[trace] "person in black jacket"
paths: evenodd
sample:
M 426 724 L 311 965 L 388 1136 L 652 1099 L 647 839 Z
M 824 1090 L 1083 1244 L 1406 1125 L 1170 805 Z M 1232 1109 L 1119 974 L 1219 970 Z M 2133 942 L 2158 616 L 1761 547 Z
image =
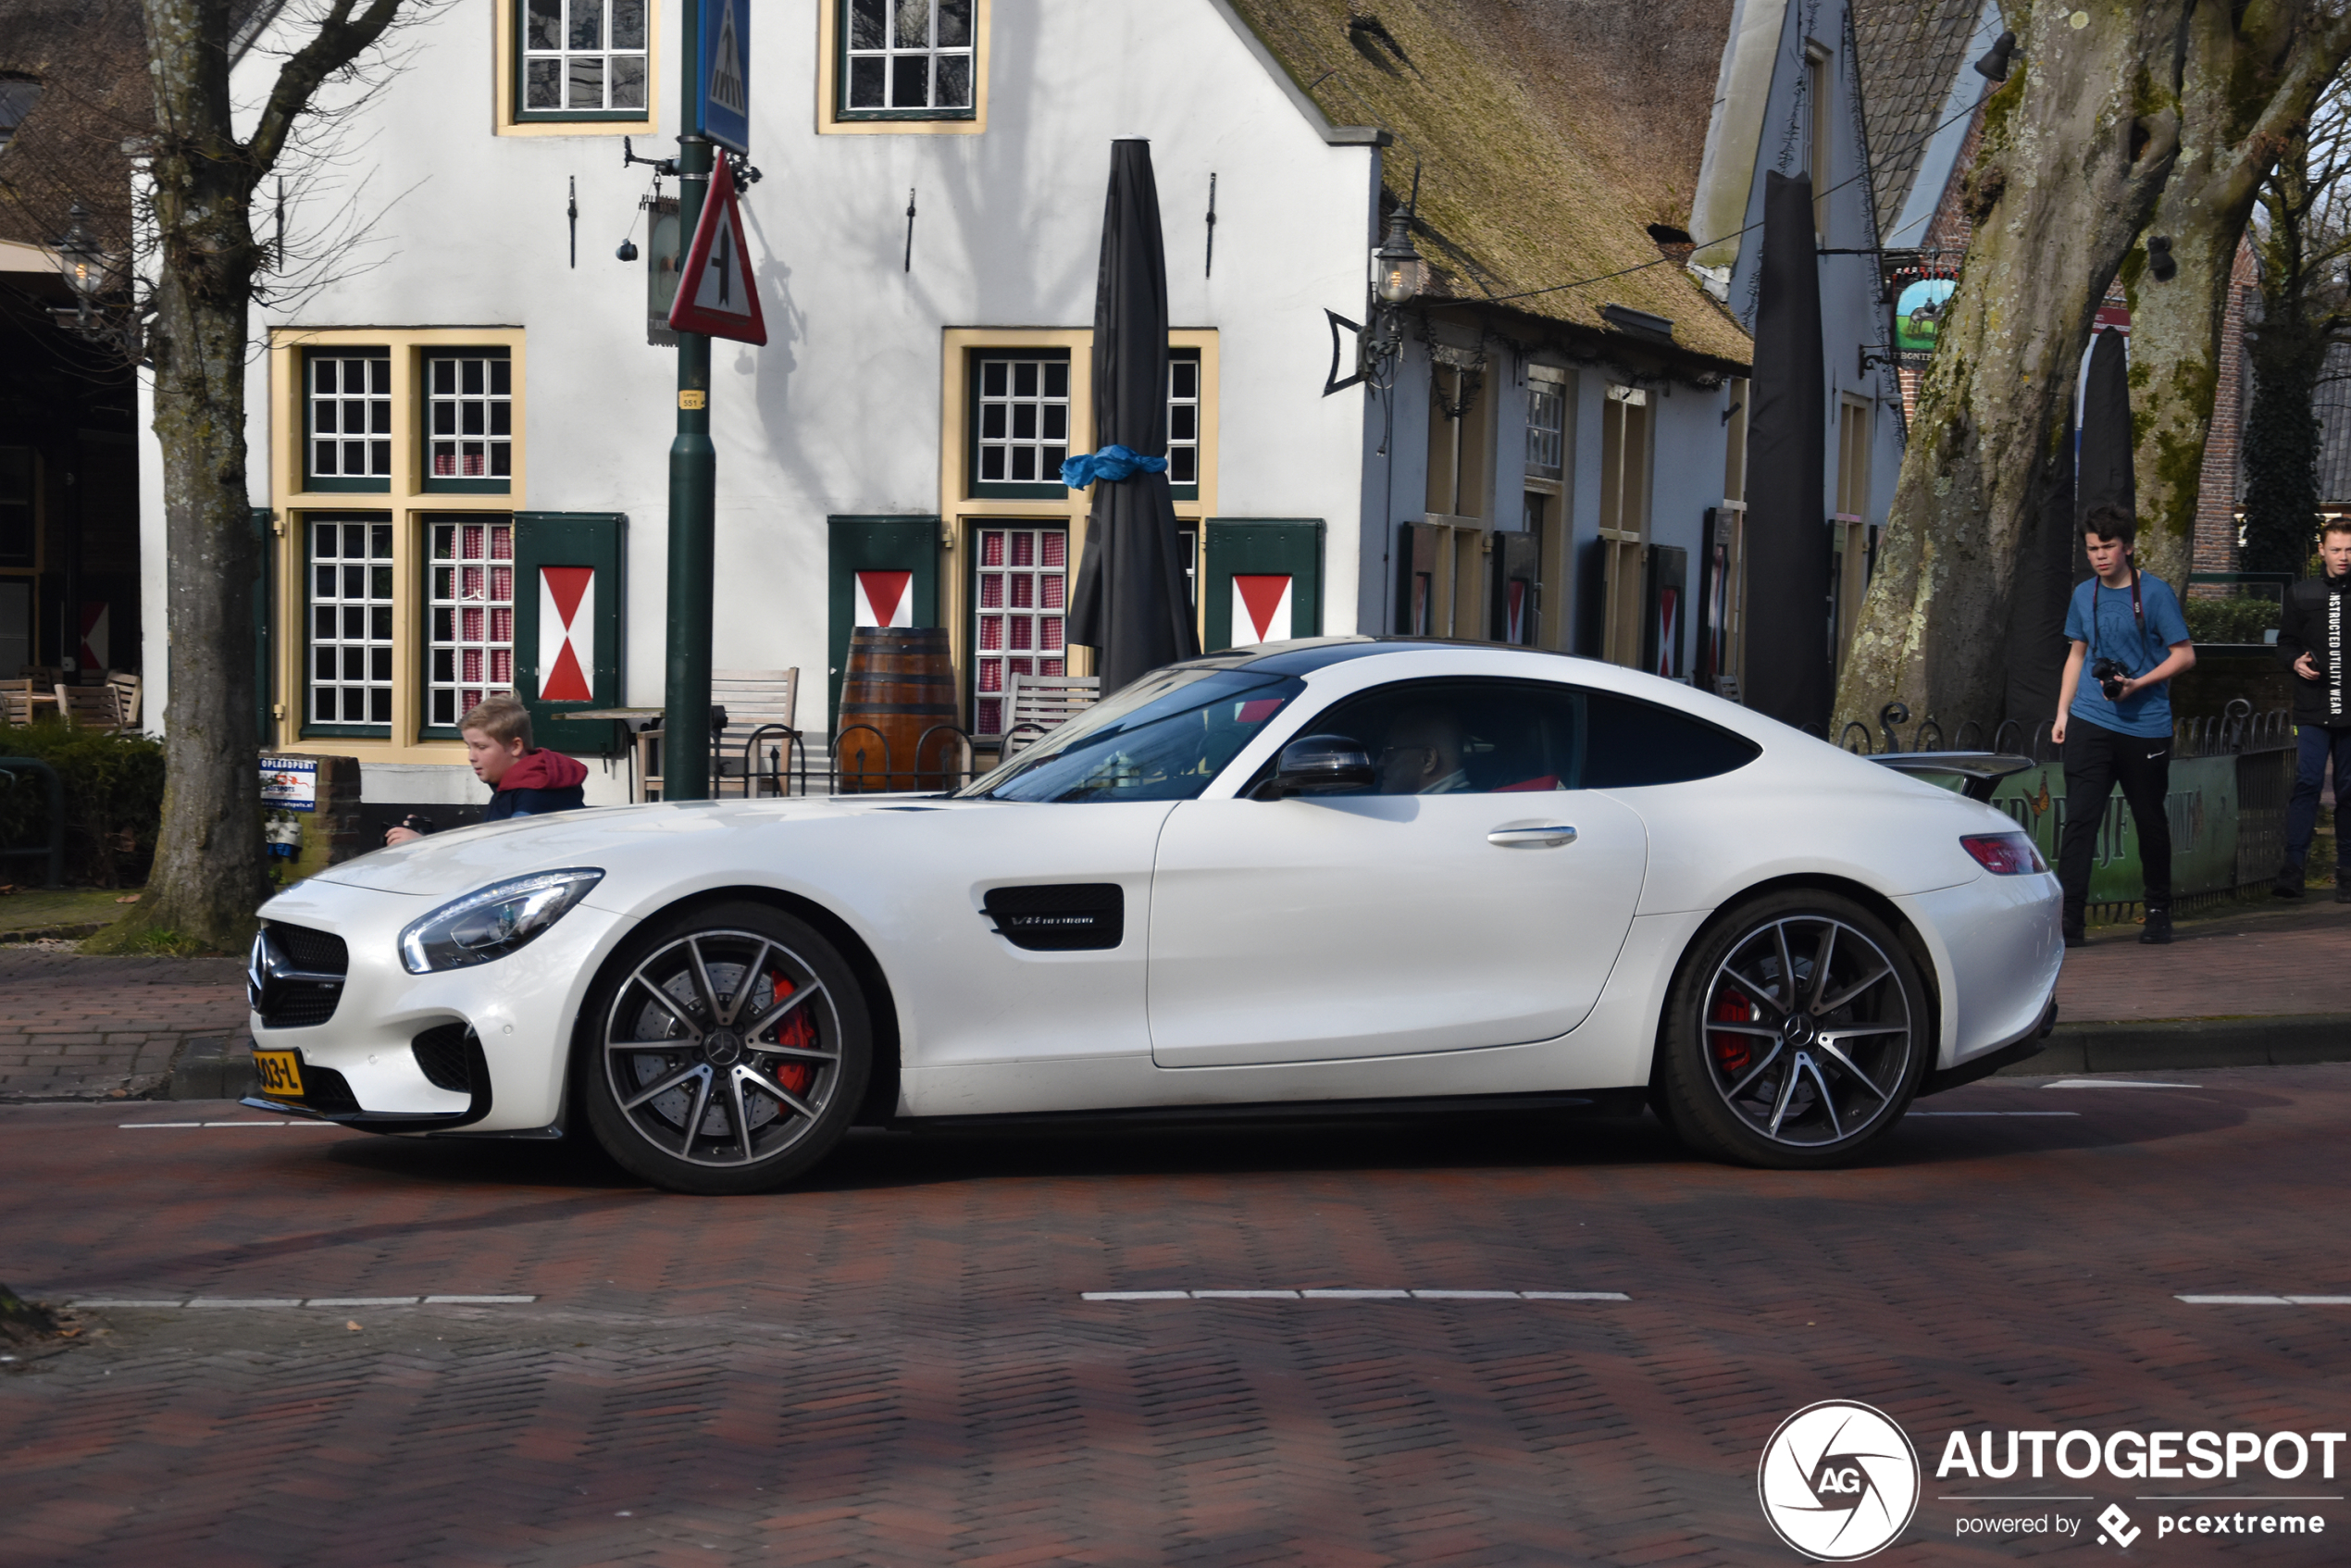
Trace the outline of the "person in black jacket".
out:
M 484 822 L 582 808 L 587 768 L 569 755 L 534 748 L 530 716 L 520 700 L 508 693 L 495 693 L 468 711 L 460 721 L 460 731 L 475 775 L 493 789 L 493 797 L 484 812 Z M 425 835 L 418 828 L 404 824 L 386 832 L 386 846 L 410 842 Z
M 2351 616 L 2351 516 L 2328 519 L 2320 544 L 2324 575 L 2291 583 L 2285 593 L 2277 649 L 2295 677 L 2294 715 L 2297 728 L 2297 776 L 2289 804 L 2287 853 L 2272 891 L 2283 898 L 2302 897 L 2307 857 L 2314 838 L 2322 783 L 2330 757 L 2333 765 L 2336 797 L 2336 902 L 2351 903 L 2351 659 L 2346 659 L 2346 621 Z

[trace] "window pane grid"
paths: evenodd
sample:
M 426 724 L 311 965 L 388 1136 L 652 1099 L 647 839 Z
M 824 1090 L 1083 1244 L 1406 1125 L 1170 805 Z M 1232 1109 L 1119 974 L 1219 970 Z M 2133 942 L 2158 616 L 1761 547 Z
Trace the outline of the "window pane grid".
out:
M 427 723 L 439 728 L 454 728 L 464 714 L 493 692 L 513 691 L 514 582 L 512 523 L 484 520 L 431 524 L 431 558 L 429 566 Z
M 433 479 L 507 479 L 511 477 L 511 361 L 504 357 L 471 356 L 430 359 L 427 367 L 429 474 Z
M 647 0 L 523 0 L 523 107 L 527 113 L 595 113 L 647 109 Z
M 990 529 L 978 532 L 974 616 L 974 734 L 1000 736 L 1007 720 L 1004 696 L 1013 674 L 1056 677 L 1066 675 L 1065 625 L 1066 530 L 1057 528 Z
M 1059 484 L 1061 465 L 1068 454 L 1068 364 L 1065 358 L 985 358 L 979 362 L 976 435 L 977 479 L 981 483 Z
M 1199 484 L 1199 450 L 1200 405 L 1200 361 L 1194 355 L 1171 356 L 1169 368 L 1167 476 L 1170 485 L 1187 486 Z
M 844 56 L 847 108 L 852 111 L 881 112 L 934 111 L 959 113 L 971 109 L 973 64 L 972 0 L 847 0 Z
M 1561 469 L 1563 454 L 1563 397 L 1558 392 L 1538 384 L 1528 388 L 1526 466 L 1531 469 L 1556 474 Z
M 313 354 L 308 358 L 307 416 L 310 471 L 312 478 L 389 479 L 392 469 L 391 362 L 387 352 L 347 356 Z
M 310 723 L 386 725 L 392 720 L 394 574 L 392 523 L 336 520 L 310 523 Z

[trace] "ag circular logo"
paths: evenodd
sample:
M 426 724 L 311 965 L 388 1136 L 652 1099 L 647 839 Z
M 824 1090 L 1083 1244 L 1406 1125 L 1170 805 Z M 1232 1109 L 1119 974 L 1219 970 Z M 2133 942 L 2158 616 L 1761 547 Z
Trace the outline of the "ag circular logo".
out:
M 1759 1496 L 1765 1516 L 1777 1535 L 1795 1550 L 1816 1561 L 1843 1562 L 1867 1558 L 1893 1542 L 1911 1522 L 1921 1493 L 1921 1467 L 1914 1450 L 1901 1428 L 1884 1413 L 1864 1404 L 1827 1400 L 1804 1408 L 1784 1421 L 1765 1446 L 1758 1473 Z

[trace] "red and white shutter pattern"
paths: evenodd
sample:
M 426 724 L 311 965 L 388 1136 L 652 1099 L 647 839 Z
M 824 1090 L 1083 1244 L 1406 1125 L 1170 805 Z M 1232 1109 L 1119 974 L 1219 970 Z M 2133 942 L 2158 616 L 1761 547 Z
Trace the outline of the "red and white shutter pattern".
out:
M 539 629 L 540 702 L 592 702 L 591 678 L 594 666 L 593 585 L 594 568 L 583 566 L 542 566 L 540 571 L 541 602 Z
M 854 573 L 854 627 L 902 628 L 911 627 L 911 595 L 908 591 L 913 574 L 906 570 L 868 570 Z
M 1062 677 L 1065 673 L 1066 532 L 1059 528 L 989 528 L 979 531 L 974 634 L 974 732 L 985 735 L 1001 735 L 1005 720 L 1003 694 L 1010 674 Z
M 1286 639 L 1291 635 L 1293 608 L 1293 578 L 1287 575 L 1236 573 L 1232 579 L 1232 639 L 1238 647 Z

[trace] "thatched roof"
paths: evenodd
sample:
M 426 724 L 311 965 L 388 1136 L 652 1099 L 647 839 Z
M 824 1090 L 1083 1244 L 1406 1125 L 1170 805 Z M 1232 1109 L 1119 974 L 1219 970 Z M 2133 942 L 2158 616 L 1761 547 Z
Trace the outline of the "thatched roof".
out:
M 1752 358 L 1749 338 L 1679 264 L 1663 259 L 1648 227 L 1687 222 L 1731 0 L 1586 0 L 1581 4 L 1513 5 L 1510 0 L 1228 0 L 1298 85 L 1335 125 L 1375 125 L 1396 137 L 1384 163 L 1387 195 L 1399 205 L 1410 193 L 1416 158 L 1422 168 L 1416 243 L 1437 273 L 1433 292 L 1468 302 L 1494 300 L 1516 311 L 1620 337 L 1599 309 L 1611 303 L 1671 319 L 1681 348 L 1742 367 Z

